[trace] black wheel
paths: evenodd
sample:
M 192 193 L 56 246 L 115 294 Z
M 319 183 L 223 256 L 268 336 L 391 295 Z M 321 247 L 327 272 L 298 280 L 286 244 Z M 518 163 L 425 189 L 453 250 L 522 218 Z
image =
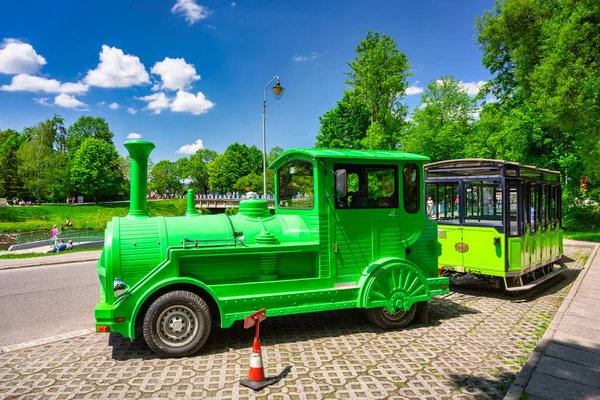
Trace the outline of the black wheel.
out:
M 153 351 L 162 356 L 169 357 L 182 357 L 194 354 L 204 345 L 210 333 L 211 325 L 211 317 L 209 309 L 205 301 L 196 294 L 186 291 L 174 291 L 162 295 L 151 304 L 145 315 L 143 325 L 143 334 L 146 342 Z
M 398 329 L 406 327 L 413 319 L 415 315 L 417 307 L 417 303 L 414 303 L 408 311 L 399 310 L 392 314 L 390 314 L 386 307 L 382 307 L 374 308 L 366 310 L 367 317 L 372 323 L 383 329 Z

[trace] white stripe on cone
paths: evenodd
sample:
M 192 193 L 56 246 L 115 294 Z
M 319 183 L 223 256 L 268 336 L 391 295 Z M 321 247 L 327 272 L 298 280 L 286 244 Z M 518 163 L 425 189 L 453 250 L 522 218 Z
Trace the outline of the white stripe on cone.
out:
M 254 353 L 252 353 L 250 359 L 250 368 L 263 368 L 262 358 L 260 354 Z

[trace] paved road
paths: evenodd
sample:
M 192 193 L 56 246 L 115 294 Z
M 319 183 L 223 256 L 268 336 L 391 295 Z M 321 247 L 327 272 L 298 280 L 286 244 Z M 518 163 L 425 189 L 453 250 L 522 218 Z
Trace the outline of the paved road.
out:
M 0 347 L 83 329 L 94 329 L 94 321 L 93 308 L 99 297 L 99 284 L 95 269 L 95 262 L 46 266 L 0 271 Z

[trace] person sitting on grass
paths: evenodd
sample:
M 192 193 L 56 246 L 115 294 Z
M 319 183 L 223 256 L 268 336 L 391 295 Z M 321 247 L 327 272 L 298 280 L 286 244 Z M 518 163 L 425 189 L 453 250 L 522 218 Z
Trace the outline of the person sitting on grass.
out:
M 68 227 L 72 227 L 72 223 L 68 218 L 65 223 L 65 226 Z
M 67 244 L 66 250 L 72 250 L 74 248 L 73 241 L 71 240 L 69 240 Z
M 68 250 L 67 249 L 67 244 L 65 244 L 63 239 L 60 239 L 59 243 L 58 243 L 54 249 L 54 252 L 59 252 Z

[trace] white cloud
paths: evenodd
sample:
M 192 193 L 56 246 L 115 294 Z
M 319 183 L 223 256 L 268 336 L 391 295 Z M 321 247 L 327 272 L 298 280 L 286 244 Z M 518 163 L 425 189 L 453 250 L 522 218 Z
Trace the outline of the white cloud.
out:
M 195 154 L 197 150 L 204 148 L 203 147 L 203 142 L 201 139 L 197 139 L 193 144 L 187 144 L 179 148 L 180 149 L 176 151 L 176 153 L 185 154 Z
M 107 103 L 104 101 L 102 101 L 96 104 L 101 107 L 102 107 Z
M 176 4 L 170 9 L 173 14 L 180 14 L 185 16 L 185 20 L 191 25 L 195 23 L 200 20 L 207 18 L 210 13 L 208 7 L 196 4 L 195 0 L 177 0 Z
M 152 89 L 186 90 L 191 84 L 193 82 L 200 79 L 200 76 L 196 74 L 196 70 L 193 64 L 187 64 L 183 58 L 172 58 L 166 57 L 162 62 L 158 62 L 152 67 L 151 72 L 154 74 L 159 75 L 162 81 L 162 85 L 156 85 Z
M 33 100 L 37 103 L 41 105 L 50 106 L 52 106 L 52 104 L 48 102 L 49 98 L 47 97 L 43 97 L 45 98 L 34 98 Z
M 149 83 L 149 76 L 143 65 L 138 57 L 128 54 L 127 55 L 120 49 L 103 45 L 100 55 L 100 62 L 95 70 L 89 70 L 86 77 L 84 78 L 84 82 L 92 86 L 108 88 L 122 88 Z
M 0 73 L 9 74 L 34 73 L 38 71 L 41 66 L 47 63 L 44 57 L 40 56 L 31 45 L 15 39 L 5 38 L 0 45 Z
M 315 52 L 311 52 L 311 54 L 306 56 L 302 56 L 297 53 L 291 58 L 295 61 L 303 61 L 312 60 L 317 58 L 321 55 L 319 53 Z
M 234 7 L 236 7 L 236 2 L 231 2 L 231 6 Z
M 62 83 L 56 80 L 25 74 L 18 74 L 20 75 L 13 76 L 10 85 L 4 85 L 0 87 L 0 90 L 5 91 L 27 91 L 34 92 L 57 93 L 85 93 L 89 89 L 88 85 L 77 83 Z
M 416 86 L 418 85 L 419 81 L 416 81 L 414 85 L 410 86 L 406 89 L 406 95 L 414 95 L 423 93 L 424 89 L 421 87 Z
M 199 115 L 204 113 L 214 106 L 214 103 L 207 99 L 202 92 L 198 92 L 197 95 L 180 90 L 177 93 L 175 98 L 171 105 L 171 111 L 176 112 L 189 112 L 195 115 Z
M 119 104 L 115 102 L 111 103 L 108 107 L 113 110 L 115 110 L 119 108 Z
M 136 109 L 132 107 L 128 107 L 127 110 L 127 112 L 133 115 L 134 115 L 138 112 L 137 111 Z
M 86 104 L 78 100 L 73 96 L 63 93 L 55 97 L 54 104 L 66 108 L 70 108 L 79 110 L 84 111 L 88 109 Z
M 171 100 L 165 94 L 161 92 L 162 93 L 157 93 L 139 98 L 139 100 L 145 101 L 149 102 L 148 103 L 147 109 L 152 110 L 154 114 L 160 114 L 162 110 L 167 108 L 171 105 Z
M 141 139 L 142 137 L 142 135 L 138 133 L 133 132 L 131 133 L 127 136 L 127 139 Z
M 469 82 L 465 82 L 461 81 L 460 80 L 459 85 L 465 92 L 471 96 L 473 96 L 477 95 L 480 89 L 486 82 L 487 81 Z

